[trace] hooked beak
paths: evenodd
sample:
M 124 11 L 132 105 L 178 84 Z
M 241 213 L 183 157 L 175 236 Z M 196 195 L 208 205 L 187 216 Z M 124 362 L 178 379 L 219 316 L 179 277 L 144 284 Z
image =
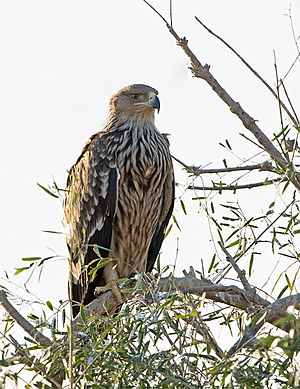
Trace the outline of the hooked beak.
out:
M 153 96 L 151 96 L 149 100 L 149 105 L 155 109 L 156 108 L 159 114 L 160 108 L 160 102 L 159 98 L 155 95 Z

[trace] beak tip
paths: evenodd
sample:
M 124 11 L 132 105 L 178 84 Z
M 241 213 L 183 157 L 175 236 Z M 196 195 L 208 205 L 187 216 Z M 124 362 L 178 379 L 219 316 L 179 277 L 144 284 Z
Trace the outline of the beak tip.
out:
M 160 110 L 160 103 L 159 99 L 156 95 L 154 96 L 150 99 L 150 105 L 155 109 L 156 107 L 158 114 Z

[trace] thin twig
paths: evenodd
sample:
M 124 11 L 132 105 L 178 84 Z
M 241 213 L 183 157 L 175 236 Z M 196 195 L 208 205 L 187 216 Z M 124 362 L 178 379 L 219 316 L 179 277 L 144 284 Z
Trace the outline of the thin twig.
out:
M 246 66 L 267 88 L 273 95 L 278 101 L 281 107 L 282 107 L 289 117 L 294 124 L 295 125 L 297 125 L 298 121 L 292 114 L 288 109 L 284 103 L 279 97 L 276 92 L 262 77 L 236 50 L 221 37 L 215 33 L 209 28 L 196 16 L 195 17 L 195 18 L 210 34 L 214 36 L 219 40 L 235 54 Z
M 255 289 L 251 287 L 245 275 L 245 270 L 241 270 L 234 259 L 230 254 L 227 249 L 223 246 L 221 242 L 219 241 L 218 243 L 222 250 L 226 256 L 227 261 L 229 262 L 236 272 L 242 283 L 246 291 L 255 291 Z
M 50 346 L 52 343 L 50 339 L 45 336 L 40 332 L 29 322 L 18 312 L 8 300 L 6 294 L 3 290 L 0 290 L 0 302 L 6 311 L 14 320 L 19 326 L 41 345 L 45 346 L 46 347 Z
M 235 185 L 224 185 L 204 186 L 200 186 L 190 185 L 186 187 L 187 189 L 192 190 L 198 190 L 217 191 L 222 192 L 223 190 L 227 190 L 234 191 L 244 189 L 250 189 L 258 187 L 267 186 L 273 184 L 277 182 L 282 182 L 288 180 L 279 178 L 277 179 L 269 180 L 261 181 L 263 182 L 254 183 L 239 185 L 233 184 Z M 176 183 L 176 186 L 181 186 L 181 185 Z
M 172 4 L 172 0 L 169 0 L 169 4 L 170 18 L 170 25 L 172 29 L 173 27 L 173 19 Z
M 73 350 L 74 346 L 73 331 L 73 319 L 72 314 L 73 316 L 72 303 L 73 299 L 72 288 L 72 274 L 70 270 L 72 267 L 70 262 L 71 262 L 70 256 L 69 258 L 68 256 L 69 266 L 68 288 L 69 309 L 70 315 L 69 328 L 70 330 L 68 336 L 68 346 L 69 351 L 68 362 L 69 364 L 68 369 L 69 377 L 70 389 L 74 389 L 73 365 Z
M 298 39 L 297 39 L 295 31 L 294 26 L 293 20 L 291 12 L 291 6 L 289 9 L 289 16 L 292 33 L 293 37 L 297 52 L 298 53 L 295 59 L 292 64 L 283 78 L 283 80 L 287 77 L 293 68 L 300 57 L 300 51 L 298 43 Z
M 295 199 L 293 199 L 284 209 L 270 224 L 266 226 L 263 230 L 253 241 L 239 256 L 236 260 L 236 262 L 240 260 L 253 246 L 255 246 L 260 239 L 276 222 L 281 218 L 283 214 L 285 214 L 289 207 L 295 203 Z M 230 269 L 230 268 L 229 264 L 222 270 L 222 274 L 218 277 L 217 283 L 219 282 L 226 276 Z
M 244 134 L 243 133 L 239 133 L 241 136 L 253 144 L 257 147 L 264 151 L 266 150 L 260 145 L 248 137 Z
M 165 22 L 168 27 L 169 25 L 169 24 L 165 18 L 155 9 L 156 8 L 152 6 L 148 1 L 144 0 L 143 1 L 159 16 L 164 22 Z
M 280 119 L 281 127 L 281 131 L 284 131 L 284 128 L 283 119 L 281 106 L 279 102 L 280 100 L 280 92 L 279 83 L 278 72 L 276 56 L 275 50 L 273 51 L 274 55 L 274 64 L 276 79 L 276 88 L 278 99 L 278 104 Z M 279 142 L 278 135 L 277 137 L 274 133 L 274 138 L 277 142 L 279 147 L 280 147 L 282 153 L 285 157 L 288 162 L 290 162 L 289 155 L 287 151 L 286 153 L 282 146 L 281 142 Z M 283 137 L 285 138 L 285 134 Z
M 266 161 L 262 163 L 257 164 L 240 166 L 228 167 L 206 169 L 192 165 L 188 165 L 183 162 L 177 158 L 173 156 L 172 157 L 172 158 L 184 167 L 187 171 L 196 175 L 219 173 L 233 172 L 238 171 L 249 171 L 256 170 L 265 171 L 276 172 L 276 170 L 269 161 Z
M 300 123 L 296 112 L 290 98 L 285 86 L 283 79 L 280 79 L 279 81 L 282 86 L 285 93 L 287 99 L 290 105 L 294 115 L 298 123 L 298 127 Z

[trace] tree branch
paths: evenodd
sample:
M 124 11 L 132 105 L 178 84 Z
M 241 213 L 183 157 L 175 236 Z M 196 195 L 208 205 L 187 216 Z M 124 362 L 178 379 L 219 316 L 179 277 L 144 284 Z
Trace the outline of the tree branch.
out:
M 276 170 L 269 161 L 266 161 L 262 163 L 258 164 L 240 166 L 230 167 L 219 168 L 203 169 L 199 167 L 192 165 L 188 165 L 183 162 L 177 158 L 173 156 L 172 157 L 172 158 L 184 167 L 188 172 L 194 174 L 192 175 L 198 176 L 204 174 L 223 173 L 239 171 L 250 171 L 255 170 L 264 171 L 268 171 L 276 173 L 277 172 Z
M 266 322 L 274 322 L 272 323 L 280 322 L 281 317 L 277 317 L 279 312 L 286 312 L 290 306 L 298 310 L 299 310 L 300 306 L 300 294 L 290 296 L 277 300 L 269 305 L 264 309 L 257 313 L 257 317 L 255 319 L 250 325 L 246 326 L 242 336 L 231 348 L 226 355 L 231 356 L 237 351 L 244 347 L 250 346 L 254 345 L 252 344 L 260 341 L 255 339 L 255 336 L 257 333 Z M 294 316 L 291 318 L 295 319 Z
M 279 97 L 276 92 L 259 74 L 234 48 L 229 44 L 221 37 L 215 33 L 209 28 L 196 16 L 195 17 L 195 18 L 208 32 L 219 40 L 235 54 L 246 66 L 267 88 L 272 94 L 274 96 L 291 120 L 296 127 L 300 125 L 299 124 L 297 117 L 294 117 L 290 111 L 288 109 L 284 103 Z M 294 114 L 296 113 L 293 110 Z
M 288 180 L 279 178 L 277 179 L 269 180 L 262 181 L 262 182 L 245 184 L 237 185 L 238 184 L 231 185 L 227 185 L 201 186 L 190 185 L 186 187 L 186 188 L 190 190 L 200 190 L 215 191 L 232 190 L 234 191 L 244 189 L 250 189 L 258 187 L 267 186 L 277 182 L 282 182 Z M 180 184 L 176 183 L 176 186 L 181 186 Z
M 196 78 L 200 78 L 207 82 L 214 91 L 225 103 L 229 107 L 230 111 L 236 115 L 240 119 L 244 126 L 246 128 L 254 135 L 258 142 L 276 163 L 280 166 L 297 189 L 300 190 L 300 174 L 295 169 L 294 165 L 288 162 L 286 159 L 274 145 L 271 141 L 258 126 L 255 119 L 250 116 L 241 106 L 239 102 L 236 102 L 222 86 L 218 82 L 209 71 L 209 65 L 202 65 L 201 63 L 188 45 L 188 41 L 185 37 L 181 39 L 174 29 L 158 11 L 145 0 L 142 0 L 164 21 L 170 33 L 175 39 L 178 46 L 180 46 L 190 60 L 191 64 L 190 69 L 192 73 Z
M 246 291 L 255 291 L 255 289 L 251 287 L 245 275 L 245 270 L 241 270 L 233 258 L 228 251 L 222 244 L 220 241 L 218 243 L 224 253 L 225 253 L 227 261 L 230 263 L 238 275 Z
M 197 278 L 192 267 L 189 273 L 185 273 L 185 277 L 169 277 L 158 279 L 156 289 L 162 292 L 168 292 L 168 295 L 180 292 L 186 294 L 190 293 L 203 298 L 203 295 L 210 300 L 240 309 L 251 315 L 267 308 L 271 307 L 265 317 L 265 321 L 285 331 L 290 331 L 290 324 L 286 322 L 278 322 L 278 320 L 286 317 L 286 311 L 289 305 L 294 305 L 298 310 L 300 301 L 300 294 L 295 295 L 279 300 L 272 304 L 258 295 L 254 289 L 248 290 L 241 289 L 234 285 L 227 286 L 216 284 L 204 278 Z M 118 300 L 112 292 L 108 291 L 100 296 L 85 307 L 85 315 L 101 315 L 113 313 L 119 304 Z M 84 323 L 83 318 L 79 315 L 73 321 L 75 331 L 79 331 Z M 125 297 L 128 300 L 133 298 L 132 294 L 126 294 Z
M 29 322 L 18 312 L 8 300 L 6 294 L 3 290 L 0 290 L 0 302 L 3 307 L 8 314 L 13 318 L 16 323 L 20 325 L 23 329 L 26 332 L 34 339 L 40 344 L 46 347 L 50 346 L 52 343 L 50 339 L 45 336 L 40 332 Z
M 10 335 L 10 339 L 12 343 L 15 347 L 16 348 L 19 355 L 15 355 L 11 358 L 10 359 L 12 362 L 24 364 L 30 367 L 36 371 L 50 383 L 54 386 L 51 387 L 58 389 L 62 389 L 62 387 L 63 377 L 61 376 L 54 377 L 49 375 L 46 371 L 44 366 L 42 363 L 38 363 L 35 359 L 24 352 L 21 345 Z
M 209 327 L 207 325 L 201 318 L 202 317 L 197 317 L 195 318 L 185 318 L 184 321 L 194 328 L 196 332 L 202 336 L 206 344 L 208 344 L 214 351 L 217 356 L 221 359 L 225 358 L 225 354 L 218 344 L 211 332 Z

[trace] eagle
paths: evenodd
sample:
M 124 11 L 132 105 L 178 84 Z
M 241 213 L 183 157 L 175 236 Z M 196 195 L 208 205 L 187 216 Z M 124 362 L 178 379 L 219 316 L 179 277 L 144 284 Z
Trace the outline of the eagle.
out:
M 110 98 L 108 119 L 102 130 L 92 135 L 84 146 L 81 154 L 69 172 L 67 183 L 64 208 L 64 220 L 68 227 L 67 240 L 71 278 L 71 293 L 73 317 L 77 315 L 81 304 L 86 305 L 95 299 L 95 289 L 112 289 L 120 299 L 116 286 L 119 280 L 132 277 L 138 273 L 151 272 L 161 247 L 169 220 L 172 214 L 174 202 L 174 173 L 167 135 L 159 132 L 154 123 L 155 109 L 160 110 L 160 103 L 157 90 L 149 86 L 141 84 L 133 84 L 123 88 Z M 108 259 L 103 266 L 98 264 L 104 259 Z

